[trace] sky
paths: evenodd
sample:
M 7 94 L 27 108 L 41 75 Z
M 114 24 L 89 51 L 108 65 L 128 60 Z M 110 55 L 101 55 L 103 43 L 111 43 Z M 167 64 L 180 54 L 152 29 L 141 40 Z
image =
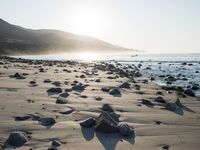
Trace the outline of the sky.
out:
M 108 42 L 128 48 L 139 49 L 151 53 L 200 53 L 200 0 L 0 0 L 0 18 L 10 23 L 33 29 L 56 29 L 83 35 L 87 35 L 95 37 Z

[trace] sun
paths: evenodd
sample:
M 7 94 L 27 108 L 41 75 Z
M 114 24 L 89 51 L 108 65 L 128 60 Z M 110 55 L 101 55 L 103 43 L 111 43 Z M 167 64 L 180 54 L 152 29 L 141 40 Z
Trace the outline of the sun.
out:
M 104 16 L 102 12 L 100 13 L 98 10 L 91 7 L 85 6 L 83 6 L 79 8 L 75 10 L 74 10 L 73 14 L 69 20 L 71 25 L 72 31 L 78 34 L 87 35 L 91 35 L 93 36 L 98 33 L 102 31 L 103 31 L 104 26 L 105 22 L 105 20 Z

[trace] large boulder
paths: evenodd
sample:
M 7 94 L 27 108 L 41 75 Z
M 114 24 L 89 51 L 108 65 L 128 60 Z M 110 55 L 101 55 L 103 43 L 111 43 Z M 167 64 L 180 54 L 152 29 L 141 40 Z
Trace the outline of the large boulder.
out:
M 114 133 L 118 132 L 118 126 L 117 128 L 118 123 L 109 115 L 109 113 L 104 112 L 102 113 L 101 113 L 99 117 L 96 118 L 96 122 L 95 129 L 98 131 L 105 133 Z
M 134 133 L 134 129 L 129 126 L 128 124 L 123 123 L 118 126 L 118 130 L 120 134 L 127 137 L 133 135 Z

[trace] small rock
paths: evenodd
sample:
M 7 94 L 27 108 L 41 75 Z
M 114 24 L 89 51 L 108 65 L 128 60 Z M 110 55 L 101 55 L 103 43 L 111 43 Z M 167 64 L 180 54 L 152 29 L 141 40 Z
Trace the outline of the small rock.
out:
M 119 125 L 118 128 L 120 134 L 127 137 L 133 135 L 134 133 L 133 127 L 132 129 L 128 124 L 123 123 Z
M 163 144 L 162 149 L 168 150 L 169 149 L 169 145 L 164 145 Z
M 42 124 L 40 125 L 47 126 L 53 126 L 56 122 L 54 118 L 50 118 L 48 117 L 46 118 L 42 118 L 38 121 Z
M 108 93 L 114 96 L 121 96 L 121 91 L 120 93 L 119 89 L 115 88 L 114 89 L 110 89 L 112 90 Z
M 194 92 L 190 89 L 188 89 L 183 92 L 183 93 L 192 97 L 195 97 L 196 96 Z
M 109 92 L 110 90 L 111 89 L 107 87 L 103 87 L 100 89 L 104 92 Z
M 31 117 L 27 115 L 23 116 L 17 116 L 15 117 L 15 121 L 24 121 L 30 119 Z
M 160 96 L 154 99 L 155 102 L 163 103 L 165 103 L 167 102 L 163 99 L 164 98 Z
M 100 79 L 96 79 L 95 82 L 100 82 Z
M 53 148 L 54 147 L 58 147 L 61 146 L 61 142 L 57 140 L 53 140 L 52 143 Z
M 61 93 L 62 91 L 62 89 L 60 88 L 51 88 L 47 90 L 47 92 L 54 93 Z
M 98 96 L 98 97 L 95 98 L 95 100 L 100 101 L 104 98 Z
M 114 112 L 114 110 L 111 105 L 107 104 L 105 104 L 102 106 L 102 110 L 110 112 Z
M 64 93 L 59 94 L 59 95 L 56 102 L 58 104 L 66 104 L 68 101 L 67 97 L 70 95 L 66 92 Z
M 123 84 L 119 86 L 119 88 L 123 88 L 130 89 L 130 84 L 128 82 L 124 82 Z
M 154 105 L 151 101 L 144 99 L 142 99 L 142 104 L 149 106 L 154 106 Z
M 82 85 L 78 84 L 80 85 L 75 85 L 72 87 L 72 91 L 73 90 L 80 92 L 84 91 L 85 87 L 86 86 Z
M 53 82 L 49 79 L 46 79 L 42 82 L 47 83 Z
M 81 122 L 80 123 L 81 126 L 86 128 L 90 128 L 94 126 L 96 123 L 96 122 L 95 118 L 91 117 Z
M 27 141 L 28 143 L 28 140 L 24 133 L 22 132 L 16 131 L 18 132 L 14 132 L 10 133 L 9 137 L 6 142 L 6 146 L 7 144 L 14 147 L 19 147 L 23 146 Z

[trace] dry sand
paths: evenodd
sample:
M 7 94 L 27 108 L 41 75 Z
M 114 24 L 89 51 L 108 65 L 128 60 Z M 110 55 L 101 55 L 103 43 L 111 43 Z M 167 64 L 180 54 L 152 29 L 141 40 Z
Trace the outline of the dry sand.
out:
M 141 104 L 141 99 L 147 99 L 156 104 L 153 99 L 157 97 L 156 92 L 162 91 L 164 95 L 163 98 L 168 102 L 173 102 L 177 99 L 177 95 L 175 91 L 169 92 L 162 90 L 160 86 L 153 83 L 143 83 L 144 78 L 135 78 L 136 83 L 130 83 L 132 88 L 128 89 L 120 88 L 121 93 L 121 97 L 115 97 L 101 90 L 101 88 L 109 86 L 113 87 L 117 87 L 129 79 L 125 77 L 119 77 L 115 79 L 108 79 L 107 76 L 116 76 L 115 73 L 109 74 L 105 71 L 94 69 L 93 64 L 86 64 L 77 63 L 73 64 L 67 63 L 55 63 L 55 65 L 51 66 L 44 62 L 40 64 L 32 64 L 16 62 L 5 59 L 1 59 L 0 72 L 0 143 L 4 144 L 12 131 L 22 131 L 28 133 L 29 139 L 27 143 L 17 149 L 42 149 L 46 150 L 51 147 L 52 140 L 57 139 L 61 142 L 61 146 L 57 149 L 72 150 L 85 150 L 83 149 L 99 150 L 103 149 L 110 150 L 116 149 L 121 150 L 135 149 L 136 150 L 161 150 L 164 145 L 168 145 L 170 150 L 200 150 L 200 101 L 196 98 L 189 97 L 179 98 L 182 104 L 189 109 L 182 110 L 181 114 L 166 110 L 164 106 L 160 105 L 156 105 L 152 107 Z M 109 134 L 97 132 L 92 128 L 91 129 L 81 128 L 80 121 L 92 116 L 96 117 L 100 114 L 99 109 L 106 103 L 111 104 L 115 110 L 120 116 L 120 121 L 127 123 L 135 129 L 135 138 L 131 137 L 126 138 L 118 134 Z M 60 88 L 64 91 L 66 89 L 71 88 L 74 79 L 83 84 L 89 84 L 83 92 L 70 91 L 67 104 L 56 104 L 57 94 L 52 95 L 47 93 L 48 89 L 56 86 L 51 83 L 44 83 L 44 79 L 50 79 L 52 82 L 57 81 L 61 82 Z M 45 117 L 52 117 L 57 121 L 54 125 L 48 128 L 42 125 L 37 121 L 30 119 L 23 121 L 16 121 L 15 116 L 22 116 L 28 114 Z M 19 79 L 8 77 L 17 73 L 28 73 L 24 79 Z M 138 93 L 134 86 L 136 84 L 140 85 L 142 93 Z M 70 110 L 72 107 L 73 112 L 69 114 L 62 114 L 58 112 Z M 37 86 L 31 86 L 30 81 L 36 80 Z M 98 96 L 104 98 L 98 101 L 94 99 Z M 44 68 L 45 72 L 40 72 L 39 68 Z M 83 73 L 87 78 L 79 78 Z M 70 70 L 71 73 L 62 70 L 64 69 Z M 82 95 L 88 96 L 86 98 L 80 97 Z M 100 82 L 95 82 L 96 79 L 100 79 Z M 160 120 L 161 124 L 155 122 Z

